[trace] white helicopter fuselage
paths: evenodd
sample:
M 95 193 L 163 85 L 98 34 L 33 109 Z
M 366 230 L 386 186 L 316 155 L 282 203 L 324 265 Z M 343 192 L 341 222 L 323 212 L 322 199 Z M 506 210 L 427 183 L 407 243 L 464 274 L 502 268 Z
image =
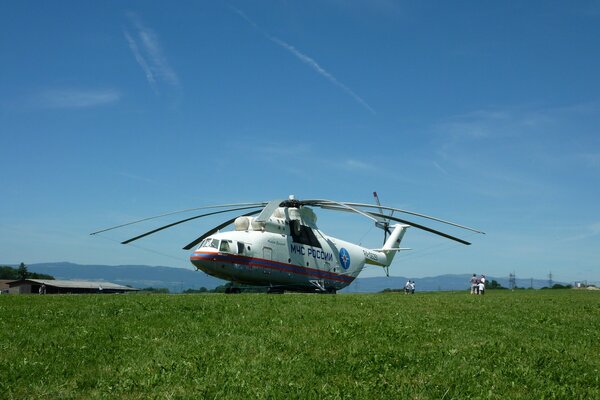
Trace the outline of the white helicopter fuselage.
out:
M 409 215 L 481 234 L 485 232 L 446 220 L 411 211 L 381 205 L 376 192 L 373 192 L 378 205 L 322 199 L 310 199 L 298 200 L 291 194 L 288 199 L 274 199 L 267 202 L 224 204 L 185 209 L 114 226 L 91 233 L 93 235 L 153 219 L 191 211 L 204 210 L 202 214 L 175 221 L 121 242 L 127 244 L 180 224 L 201 218 L 226 213 L 244 211 L 243 215 L 231 218 L 214 227 L 183 247 L 184 251 L 195 248 L 189 259 L 197 269 L 233 283 L 225 288 L 227 293 L 239 293 L 242 285 L 267 286 L 270 292 L 296 291 L 333 293 L 351 284 L 367 264 L 388 268 L 399 250 L 410 250 L 400 248 L 400 243 L 407 229 L 411 227 L 425 231 L 465 245 L 471 245 L 468 241 L 430 227 L 395 216 L 395 212 Z M 375 226 L 384 230 L 384 246 L 379 249 L 370 249 L 326 235 L 316 227 L 316 216 L 310 207 L 359 214 L 375 222 Z M 219 232 L 233 223 L 235 227 L 234 231 Z
M 240 217 L 235 222 L 235 231 L 215 233 L 203 240 L 190 257 L 192 264 L 208 274 L 235 283 L 301 291 L 335 292 L 351 284 L 367 264 L 384 267 L 389 266 L 398 248 L 407 226 L 397 225 L 382 249 L 373 250 L 323 234 L 316 226 L 316 217 L 310 209 L 281 208 L 266 221 L 258 221 L 252 217 Z

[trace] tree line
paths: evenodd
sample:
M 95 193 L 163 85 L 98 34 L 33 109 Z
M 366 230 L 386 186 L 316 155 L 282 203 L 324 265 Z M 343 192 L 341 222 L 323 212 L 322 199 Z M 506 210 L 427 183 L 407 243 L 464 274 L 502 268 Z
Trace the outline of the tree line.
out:
M 17 269 L 10 266 L 0 266 L 0 279 L 7 280 L 33 279 L 41 279 L 54 280 L 55 278 L 51 275 L 36 273 L 29 272 L 26 265 L 22 262 Z

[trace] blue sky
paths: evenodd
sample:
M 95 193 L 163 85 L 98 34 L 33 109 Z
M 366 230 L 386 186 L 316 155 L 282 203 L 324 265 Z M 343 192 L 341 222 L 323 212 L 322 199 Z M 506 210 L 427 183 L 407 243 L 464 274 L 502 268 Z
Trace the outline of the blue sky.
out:
M 289 196 L 368 202 L 377 190 L 384 204 L 425 213 L 481 229 L 486 235 L 474 235 L 448 227 L 446 231 L 474 242 L 466 247 L 411 228 L 403 244 L 414 249 L 396 257 L 391 274 L 418 277 L 450 273 L 472 273 L 542 279 L 600 281 L 600 44 L 600 2 L 430 2 L 326 0 L 301 2 L 278 1 L 182 2 L 171 5 L 153 1 L 1 2 L 0 9 L 0 144 L 2 151 L 0 211 L 0 263 L 67 261 L 85 264 L 144 264 L 193 268 L 181 246 L 223 220 L 219 217 L 191 223 L 123 247 L 120 241 L 173 220 L 166 219 L 90 237 L 94 230 L 165 212 L 220 203 L 263 201 Z M 372 247 L 380 246 L 382 234 L 359 216 L 319 211 L 319 225 L 326 233 Z M 384 273 L 372 267 L 363 276 L 378 276 Z

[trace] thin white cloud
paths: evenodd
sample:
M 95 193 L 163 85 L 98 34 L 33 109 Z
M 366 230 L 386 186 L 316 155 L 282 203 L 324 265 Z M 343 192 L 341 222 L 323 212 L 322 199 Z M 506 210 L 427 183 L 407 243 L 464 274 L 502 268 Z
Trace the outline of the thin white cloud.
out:
M 434 167 L 444 174 L 445 175 L 449 175 L 449 173 L 441 166 L 436 162 L 434 160 L 433 163 Z
M 36 108 L 60 109 L 77 108 L 87 108 L 108 105 L 119 101 L 121 96 L 120 92 L 114 89 L 51 89 L 39 93 L 33 96 L 33 106 Z
M 581 154 L 577 155 L 577 158 L 583 162 L 587 167 L 594 168 L 600 167 L 600 153 L 587 153 L 585 154 Z
M 514 124 L 514 116 L 509 112 L 505 110 L 495 110 L 488 109 L 484 110 L 478 110 L 463 114 L 454 116 L 436 126 L 436 130 L 446 135 L 448 134 L 457 139 L 479 139 L 486 138 L 496 135 L 500 128 L 504 128 L 509 124 Z
M 308 172 L 307 165 L 320 171 L 334 170 L 355 173 L 383 173 L 373 163 L 351 158 L 329 158 L 326 160 L 321 157 L 315 156 L 315 148 L 309 144 L 303 143 L 297 143 L 295 144 L 278 145 L 276 144 L 256 146 L 249 148 L 246 146 L 241 150 L 246 151 L 251 151 L 249 153 L 263 155 L 258 158 L 280 166 L 285 165 L 288 172 L 311 179 L 315 175 L 311 172 Z M 300 168 L 295 168 L 292 166 L 300 166 Z
M 127 40 L 130 48 L 136 60 L 143 70 L 145 74 L 146 78 L 152 87 L 154 88 L 156 81 L 153 74 L 151 69 L 144 57 L 142 56 L 136 43 L 126 30 L 124 33 Z
M 371 171 L 375 170 L 375 169 L 372 164 L 367 163 L 362 161 L 351 159 L 346 159 L 342 165 L 343 168 L 354 171 Z
M 377 112 L 363 99 L 347 86 L 341 82 L 334 76 L 318 64 L 314 59 L 298 50 L 297 48 L 278 38 L 271 35 L 262 29 L 243 12 L 233 6 L 229 6 L 230 9 L 237 14 L 271 41 L 289 52 L 312 69 L 350 96 L 356 101 L 373 114 Z
M 270 156 L 293 157 L 304 157 L 312 151 L 310 144 L 304 144 L 300 143 L 291 145 L 290 144 L 282 145 L 271 144 L 269 145 L 265 145 L 255 148 L 255 152 L 264 154 Z
M 556 133 L 560 134 L 567 129 L 572 129 L 574 121 L 577 127 L 585 127 L 587 123 L 595 126 L 600 106 L 597 102 L 591 103 L 582 103 L 558 107 L 541 107 L 529 106 L 481 109 L 453 116 L 434 126 L 435 130 L 447 137 L 466 140 L 470 139 L 517 138 L 538 136 L 547 139 L 548 134 Z
M 124 32 L 125 37 L 137 63 L 140 65 L 150 85 L 156 90 L 157 82 L 162 81 L 172 86 L 178 87 L 180 83 L 178 76 L 169 64 L 160 45 L 158 37 L 154 31 L 144 25 L 136 14 L 132 13 L 128 13 L 127 15 L 131 23 L 131 27 L 136 33 L 131 35 L 127 29 Z
M 435 133 L 433 166 L 451 180 L 455 186 L 489 198 L 501 199 L 527 196 L 536 193 L 546 193 L 552 190 L 553 184 L 551 180 L 544 177 L 542 165 L 551 162 L 544 159 L 545 155 L 551 153 L 556 134 L 553 121 L 546 110 L 540 109 L 507 107 L 481 109 L 451 117 L 433 126 Z M 531 168 L 532 164 L 537 162 L 539 167 Z
M 583 240 L 600 235 L 600 221 L 592 223 L 591 224 L 583 228 L 583 230 L 580 234 L 565 238 L 564 240 L 569 242 Z

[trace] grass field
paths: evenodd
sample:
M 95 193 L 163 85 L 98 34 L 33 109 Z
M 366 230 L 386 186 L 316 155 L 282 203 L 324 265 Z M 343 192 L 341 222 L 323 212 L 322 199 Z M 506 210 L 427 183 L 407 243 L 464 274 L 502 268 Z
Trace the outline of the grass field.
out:
M 568 290 L 524 291 L 489 291 L 484 297 L 454 292 L 403 294 L 274 295 L 258 294 L 226 295 L 14 295 L 0 296 L 0 398 L 121 398 L 132 399 L 163 398 L 256 398 L 391 399 L 540 398 L 600 399 L 600 292 Z

